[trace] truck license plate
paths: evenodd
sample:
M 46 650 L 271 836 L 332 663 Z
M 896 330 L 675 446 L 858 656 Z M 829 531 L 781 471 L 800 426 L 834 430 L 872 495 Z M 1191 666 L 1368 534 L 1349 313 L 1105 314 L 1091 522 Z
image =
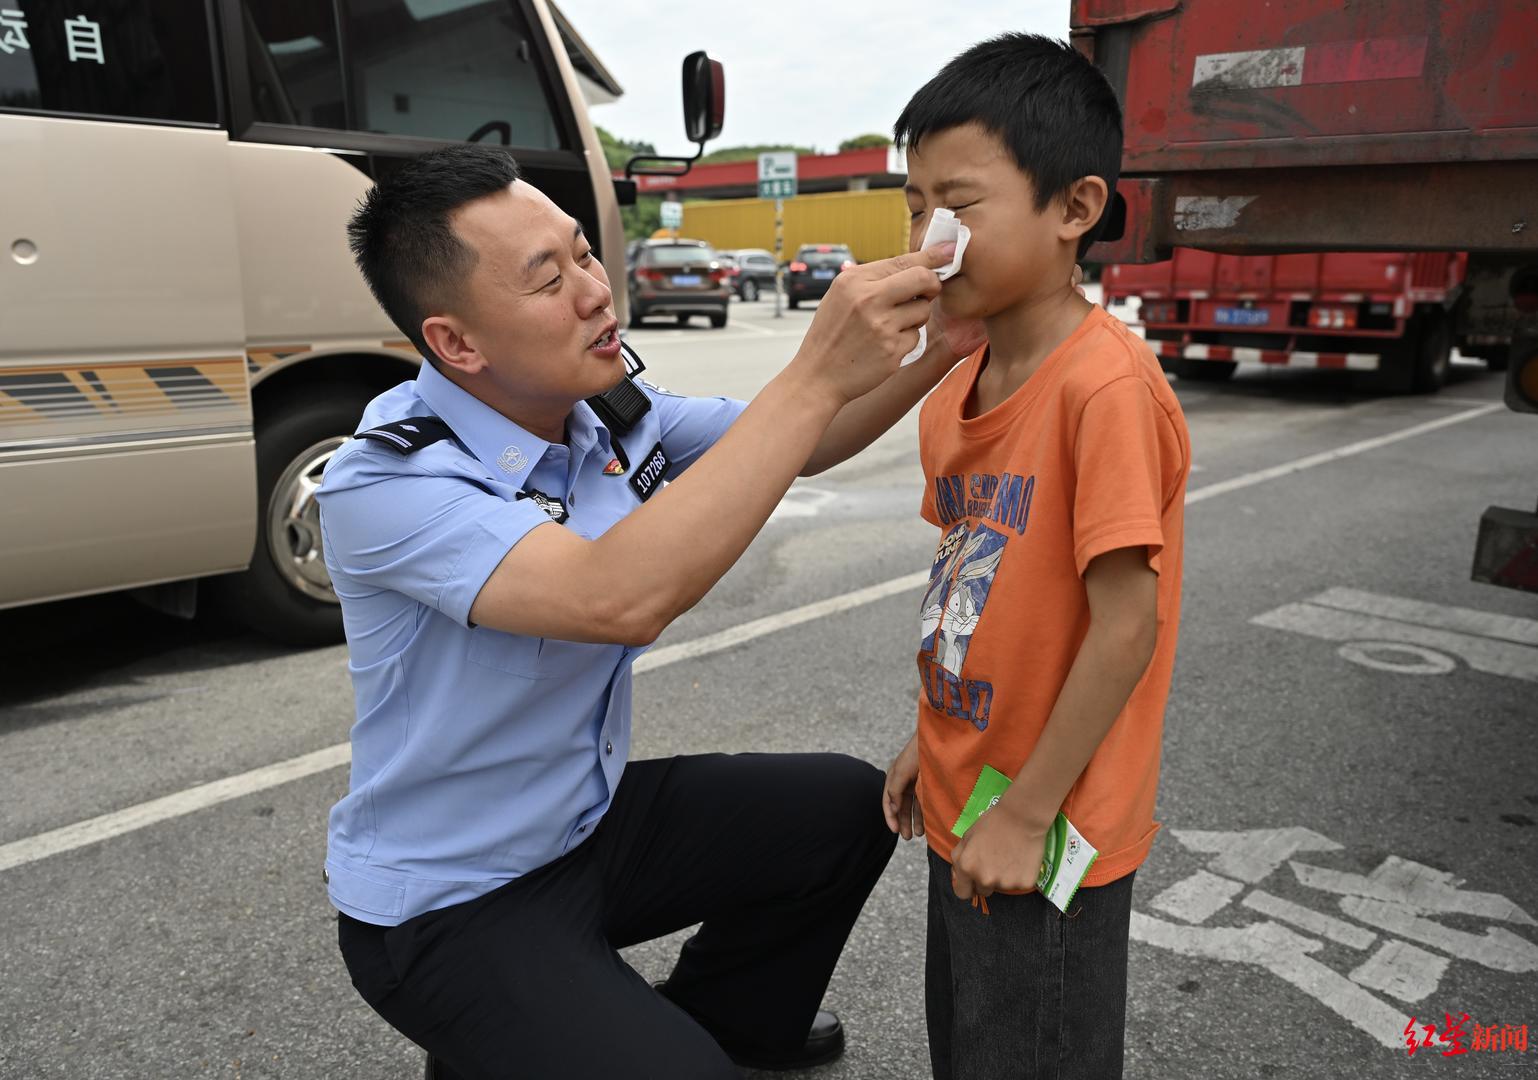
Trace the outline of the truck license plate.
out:
M 1215 322 L 1220 325 L 1245 326 L 1268 325 L 1270 314 L 1268 309 L 1258 309 L 1238 307 L 1219 307 L 1216 311 Z

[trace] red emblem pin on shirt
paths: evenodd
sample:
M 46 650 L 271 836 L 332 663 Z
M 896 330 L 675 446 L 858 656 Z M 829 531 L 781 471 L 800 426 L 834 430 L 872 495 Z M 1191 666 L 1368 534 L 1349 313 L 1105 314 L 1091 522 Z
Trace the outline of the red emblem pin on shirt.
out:
M 603 468 L 603 474 L 607 476 L 615 476 L 622 475 L 626 471 L 625 467 L 618 458 L 614 458 Z

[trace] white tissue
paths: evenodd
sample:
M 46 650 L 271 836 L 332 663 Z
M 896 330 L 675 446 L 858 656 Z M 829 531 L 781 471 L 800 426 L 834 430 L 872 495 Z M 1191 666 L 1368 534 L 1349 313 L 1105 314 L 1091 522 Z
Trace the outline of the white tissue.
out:
M 959 273 L 964 252 L 970 238 L 970 230 L 964 225 L 957 221 L 952 211 L 943 207 L 935 209 L 919 249 L 924 250 L 948 242 L 954 242 L 956 246 L 951 262 L 935 271 L 942 282 Z M 918 345 L 901 360 L 901 366 L 905 366 L 919 359 L 927 347 L 926 327 L 920 327 Z

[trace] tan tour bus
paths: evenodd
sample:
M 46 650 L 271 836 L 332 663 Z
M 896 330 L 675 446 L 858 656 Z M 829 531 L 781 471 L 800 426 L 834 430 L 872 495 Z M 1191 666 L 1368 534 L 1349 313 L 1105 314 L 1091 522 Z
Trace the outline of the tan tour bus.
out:
M 210 599 L 266 634 L 300 644 L 339 639 L 340 615 L 321 557 L 314 491 L 330 454 L 350 435 L 366 400 L 413 374 L 419 360 L 374 302 L 349 259 L 344 224 L 361 194 L 411 155 L 449 142 L 482 141 L 510 147 L 527 177 L 582 222 L 606 266 L 622 268 L 624 240 L 617 193 L 582 92 L 610 77 L 548 0 L 0 0 L 0 608 L 127 588 L 155 606 L 185 615 Z M 721 67 L 698 53 L 685 61 L 686 127 L 699 143 L 720 131 Z M 613 275 L 624 326 L 623 273 Z

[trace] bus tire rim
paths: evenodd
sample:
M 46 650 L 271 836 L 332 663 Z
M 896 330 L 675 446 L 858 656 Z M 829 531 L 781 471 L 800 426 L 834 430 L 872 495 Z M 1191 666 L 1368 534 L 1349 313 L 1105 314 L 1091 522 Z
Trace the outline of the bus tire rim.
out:
M 320 528 L 319 504 L 316 496 L 325 466 L 332 456 L 347 440 L 339 435 L 317 442 L 295 457 L 279 478 L 269 501 L 266 525 L 269 550 L 272 560 L 284 582 L 303 595 L 318 601 L 334 604 L 338 601 L 324 562 Z

